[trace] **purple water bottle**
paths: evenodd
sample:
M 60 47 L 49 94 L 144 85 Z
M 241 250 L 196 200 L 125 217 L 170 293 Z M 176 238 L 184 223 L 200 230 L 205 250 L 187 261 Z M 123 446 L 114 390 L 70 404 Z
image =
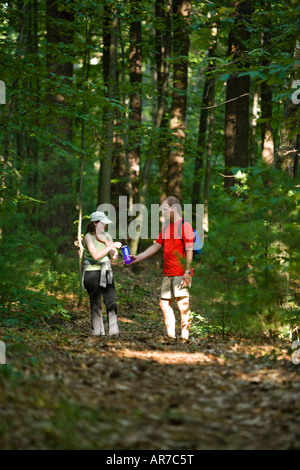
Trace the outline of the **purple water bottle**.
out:
M 130 251 L 127 245 L 123 245 L 125 246 L 122 246 L 122 251 L 123 259 L 125 264 L 130 264 L 132 261 L 132 257 L 130 253 Z

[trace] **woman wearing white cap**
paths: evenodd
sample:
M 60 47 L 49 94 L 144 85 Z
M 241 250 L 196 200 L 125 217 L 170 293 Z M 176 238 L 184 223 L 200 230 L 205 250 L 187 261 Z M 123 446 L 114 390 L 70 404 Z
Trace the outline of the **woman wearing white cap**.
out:
M 118 256 L 117 248 L 121 247 L 121 242 L 114 242 L 109 234 L 105 230 L 106 225 L 113 222 L 107 218 L 104 212 L 96 211 L 90 215 L 90 222 L 87 227 L 84 239 L 86 247 L 86 257 L 84 265 L 83 281 L 83 285 L 87 290 L 90 298 L 92 335 L 105 335 L 105 331 L 102 313 L 101 302 L 102 294 L 107 313 L 109 333 L 110 336 L 115 335 L 119 336 L 119 329 L 117 317 L 117 310 L 115 288 L 112 269 L 108 253 L 116 260 Z

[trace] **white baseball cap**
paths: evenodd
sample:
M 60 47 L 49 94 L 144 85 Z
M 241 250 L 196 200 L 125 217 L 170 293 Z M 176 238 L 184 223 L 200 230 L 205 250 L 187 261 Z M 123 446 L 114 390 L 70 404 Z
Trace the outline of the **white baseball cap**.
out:
M 113 222 L 109 219 L 107 217 L 105 213 L 100 211 L 95 211 L 97 212 L 93 212 L 90 216 L 90 221 L 93 222 L 99 221 L 104 224 L 109 224 Z

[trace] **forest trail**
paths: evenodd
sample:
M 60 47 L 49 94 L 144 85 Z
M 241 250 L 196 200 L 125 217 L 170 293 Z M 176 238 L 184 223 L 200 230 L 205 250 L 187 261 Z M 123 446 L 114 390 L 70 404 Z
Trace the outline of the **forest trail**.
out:
M 89 311 L 86 296 L 82 308 L 72 310 L 69 323 L 59 317 L 52 317 L 35 327 L 12 328 L 5 332 L 0 329 L 2 337 L 6 334 L 8 364 L 0 367 L 1 406 L 0 411 L 0 449 L 100 449 L 127 450 L 268 449 L 299 449 L 300 409 L 300 365 L 293 364 L 287 344 L 277 344 L 232 338 L 223 339 L 215 336 L 198 337 L 192 334 L 189 342 L 175 341 L 170 342 L 164 338 L 165 329 L 156 299 L 160 281 L 146 265 L 136 273 L 118 265 L 115 270 L 119 294 L 119 318 L 122 336 L 117 339 L 90 336 Z M 129 292 L 141 284 L 142 279 L 149 295 Z

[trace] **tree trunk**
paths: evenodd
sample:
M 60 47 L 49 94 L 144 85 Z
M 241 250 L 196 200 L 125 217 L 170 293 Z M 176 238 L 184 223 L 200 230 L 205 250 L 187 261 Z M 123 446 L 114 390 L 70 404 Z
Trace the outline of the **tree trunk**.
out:
M 79 287 L 78 306 L 80 306 L 82 302 L 83 296 L 82 278 L 83 268 L 83 261 L 84 249 L 82 241 L 82 201 L 83 193 L 82 195 L 83 181 L 84 160 L 85 154 L 85 126 L 84 122 L 81 126 L 81 145 L 80 168 L 79 176 L 78 199 L 78 222 L 77 243 L 79 248 L 78 252 L 79 256 Z M 90 68 L 90 30 L 88 25 L 86 25 L 85 38 L 85 51 L 83 63 L 81 80 L 88 80 L 89 76 Z M 82 110 L 85 114 L 87 112 L 86 105 L 85 101 L 83 99 L 82 106 Z
M 78 217 L 78 228 L 77 237 L 79 261 L 78 267 L 79 271 L 79 288 L 78 303 L 78 307 L 81 305 L 83 296 L 82 279 L 82 273 L 83 261 L 84 249 L 82 241 L 82 188 L 83 180 L 84 158 L 85 149 L 84 134 L 84 124 L 81 127 L 81 150 L 80 167 L 78 199 L 79 210 Z
M 68 143 L 72 141 L 72 121 L 67 115 L 68 102 L 66 97 L 59 90 L 54 94 L 51 88 L 48 93 L 48 100 L 53 112 L 48 116 L 49 128 L 52 135 L 52 146 L 54 150 L 45 152 L 46 170 L 43 175 L 43 198 L 48 203 L 47 210 L 42 213 L 40 218 L 41 226 L 45 231 L 55 227 L 60 235 L 69 234 L 76 215 L 72 192 L 72 171 L 70 159 L 67 155 L 71 152 Z M 55 89 L 53 75 L 57 77 L 58 83 L 62 78 L 63 86 L 71 86 L 71 79 L 73 75 L 73 66 L 71 61 L 62 61 L 59 54 L 62 47 L 66 50 L 73 40 L 73 12 L 62 8 L 61 3 L 51 0 L 46 0 L 47 54 L 46 58 L 49 80 L 52 88 Z M 64 244 L 60 245 L 58 251 L 64 251 Z
M 297 152 L 295 160 L 294 169 L 294 178 L 297 178 L 299 162 L 300 150 L 300 134 L 298 134 L 297 137 L 296 146 Z
M 111 202 L 111 186 L 112 164 L 113 147 L 114 129 L 115 111 L 112 100 L 116 97 L 117 71 L 117 53 L 118 31 L 118 19 L 116 11 L 112 10 L 111 33 L 109 60 L 109 74 L 107 82 L 108 94 L 108 111 L 106 123 L 106 136 L 104 144 L 104 152 L 103 159 L 101 163 L 100 178 L 100 182 L 98 190 L 98 205 Z
M 112 166 L 111 195 L 111 201 L 115 208 L 119 209 L 119 196 L 124 195 L 128 193 L 128 184 L 129 166 L 127 167 L 126 155 L 127 145 L 125 141 L 126 137 L 122 128 L 122 123 L 124 123 L 126 119 L 126 111 L 117 109 L 115 111 L 114 128 L 113 143 Z M 124 94 L 121 99 L 119 83 L 119 74 L 117 69 L 116 95 L 115 99 L 122 104 L 124 110 L 126 105 Z M 118 21 L 119 36 L 123 55 L 123 46 L 121 33 L 120 22 Z M 125 78 L 124 76 L 123 84 L 125 84 Z
M 159 93 L 156 114 L 154 121 L 153 130 L 161 128 L 167 109 L 167 103 L 169 79 L 170 73 L 169 66 L 169 62 L 171 51 L 170 28 L 170 21 L 172 10 L 172 0 L 167 0 L 166 5 L 166 33 L 164 43 L 163 66 L 161 91 Z M 146 199 L 146 194 L 150 172 L 151 166 L 155 157 L 158 156 L 161 150 L 161 143 L 156 141 L 156 137 L 156 133 L 152 133 L 155 137 L 151 138 L 149 149 L 151 149 L 151 156 L 146 158 L 142 173 L 142 177 L 141 188 L 139 194 L 139 202 L 144 204 Z
M 194 178 L 192 192 L 192 200 L 193 208 L 199 201 L 199 197 L 201 193 L 201 184 L 203 164 L 204 156 L 206 145 L 206 139 L 207 125 L 208 115 L 209 95 L 209 91 L 211 84 L 211 79 L 206 75 L 205 82 L 203 92 L 202 103 L 202 107 L 200 117 L 198 135 L 197 150 L 197 154 L 195 162 L 194 173 Z
M 119 206 L 119 196 L 127 194 L 128 190 L 127 177 L 127 171 L 125 159 L 125 147 L 124 136 L 120 130 L 123 121 L 124 122 L 125 117 L 121 115 L 120 111 L 116 110 L 114 122 L 113 144 L 112 161 L 112 168 L 111 191 L 111 202 L 117 210 Z M 116 99 L 120 98 L 119 91 L 117 91 Z M 118 85 L 116 89 L 119 89 Z
M 128 148 L 128 155 L 130 178 L 130 182 L 132 191 L 130 205 L 137 202 L 138 198 L 139 179 L 140 167 L 140 145 L 139 128 L 141 123 L 142 103 L 141 93 L 142 73 L 142 59 L 141 48 L 142 34 L 141 21 L 137 19 L 141 8 L 141 0 L 131 0 L 130 4 L 131 14 L 134 19 L 131 23 L 130 28 L 130 49 L 129 53 L 130 73 L 130 81 L 131 87 L 130 102 L 129 106 L 130 112 L 129 116 L 130 120 L 130 124 Z
M 214 101 L 215 90 L 214 83 L 211 83 L 209 94 L 210 98 L 210 102 L 209 125 L 209 131 L 207 152 L 206 163 L 205 175 L 204 188 L 204 211 L 203 228 L 205 233 L 208 233 L 209 228 L 208 219 L 208 206 L 209 188 L 211 172 L 212 146 L 213 147 L 214 123 L 214 105 L 215 99 Z
M 119 195 L 126 193 L 128 189 L 126 180 L 127 178 L 127 171 L 125 159 L 125 146 L 124 137 L 120 129 L 122 117 L 119 110 L 115 109 L 112 116 L 113 122 L 112 152 L 111 159 L 111 176 L 110 195 L 112 204 L 118 209 Z M 109 99 L 109 90 L 111 85 L 110 72 L 110 61 L 112 33 L 112 28 L 116 28 L 113 34 L 117 37 L 121 34 L 119 20 L 118 18 L 114 26 L 111 20 L 112 11 L 110 3 L 104 3 L 103 28 L 103 76 L 106 92 L 106 98 Z M 111 109 L 108 103 L 103 110 L 103 123 L 102 136 L 100 146 L 100 154 L 103 161 L 105 151 L 103 146 L 107 140 L 107 135 Z M 112 72 L 115 77 L 113 81 L 115 94 L 114 99 L 120 101 L 118 70 L 117 64 L 116 69 Z M 100 205 L 103 196 L 101 193 L 103 178 L 103 170 L 106 166 L 100 163 L 98 190 L 98 205 Z M 116 50 L 118 40 L 116 38 Z M 117 62 L 117 55 L 115 62 Z
M 156 113 L 154 121 L 153 130 L 160 128 L 162 124 L 166 110 L 168 92 L 169 74 L 169 62 L 168 60 L 170 56 L 171 41 L 168 41 L 169 33 L 170 20 L 172 9 L 172 0 L 167 0 L 166 5 L 166 36 L 165 49 L 163 59 L 163 74 L 162 72 L 163 81 L 161 87 L 161 96 L 158 102 Z M 153 132 L 153 136 L 150 141 L 149 148 L 151 150 L 150 157 L 146 158 L 142 173 L 141 184 L 139 192 L 139 204 L 146 204 L 146 197 L 148 186 L 151 166 L 155 158 L 161 151 L 160 142 L 156 140 L 156 133 Z M 130 246 L 131 253 L 135 254 L 138 248 L 139 238 L 132 240 Z M 142 211 L 138 217 L 141 227 L 144 221 Z
M 101 134 L 99 135 L 95 129 L 94 132 L 97 133 L 97 138 L 99 146 L 100 166 L 98 176 L 98 195 L 97 200 L 99 206 L 101 202 L 101 193 L 103 177 L 102 175 L 103 169 L 104 148 L 104 144 L 106 140 L 108 117 L 109 115 L 108 92 L 110 69 L 110 56 L 111 34 L 112 23 L 111 20 L 111 13 L 112 15 L 111 5 L 105 0 L 103 8 L 103 16 L 102 20 L 103 24 L 103 50 L 102 65 L 104 88 L 104 95 L 106 99 L 103 109 L 103 121 L 102 125 Z
M 239 77 L 239 71 L 235 71 L 227 81 L 225 117 L 225 175 L 232 175 L 231 167 L 247 167 L 249 162 L 248 154 L 249 126 L 249 100 L 250 80 L 249 76 L 245 76 Z M 247 0 L 236 5 L 236 14 L 235 23 L 232 30 L 229 34 L 228 43 L 228 55 L 234 54 L 233 60 L 240 60 L 239 67 L 249 66 L 245 59 L 245 43 L 249 40 L 250 34 L 241 22 L 241 20 L 248 23 L 251 11 L 251 0 Z M 230 187 L 234 185 L 234 177 L 225 177 L 224 183 L 226 188 Z
M 172 45 L 172 0 L 156 0 L 155 5 L 155 15 L 157 22 L 155 32 L 155 40 L 156 46 L 155 53 L 156 61 L 157 109 L 163 110 L 163 115 L 160 126 L 158 163 L 159 169 L 160 193 L 163 200 L 166 196 L 167 184 L 168 156 L 169 150 L 169 136 L 168 138 L 169 121 L 166 103 L 169 85 L 169 63 L 167 59 L 170 57 Z
M 166 116 L 167 108 L 168 89 L 170 73 L 169 61 L 171 54 L 171 27 L 172 5 L 172 0 L 166 0 L 165 9 L 166 7 L 165 26 L 165 34 L 163 38 L 163 47 L 164 51 L 162 55 L 162 83 L 158 91 L 158 97 L 156 115 L 154 121 L 153 130 L 158 129 L 164 126 Z M 159 156 L 162 151 L 161 142 L 156 140 L 156 137 L 152 137 L 150 142 L 149 149 L 151 149 L 151 156 L 146 158 L 142 174 L 142 182 L 139 197 L 139 202 L 144 204 L 146 200 L 146 194 L 149 178 L 151 166 L 155 156 Z M 159 167 L 164 163 L 159 158 Z M 152 134 L 156 136 L 156 133 Z
M 33 197 L 38 198 L 39 190 L 38 183 L 39 179 L 38 168 L 38 143 L 36 137 L 27 134 L 25 136 L 25 140 L 28 163 L 30 170 L 28 173 L 28 193 Z M 37 68 L 39 67 L 38 44 L 38 1 L 34 0 L 33 3 L 28 3 L 27 7 L 28 9 L 28 18 L 27 43 L 28 52 L 31 56 L 31 60 L 35 63 Z M 28 84 L 30 99 L 35 102 L 33 103 L 37 111 L 40 106 L 40 82 L 38 77 L 34 80 L 31 76 Z M 38 112 L 32 124 L 37 128 L 39 127 L 39 119 Z M 37 209 L 33 206 L 31 209 L 31 214 Z
M 190 41 L 189 36 L 189 26 L 191 6 L 189 1 L 183 0 L 174 0 L 173 7 L 173 40 L 174 56 L 175 60 L 173 76 L 173 90 L 171 114 L 170 127 L 176 141 L 171 144 L 171 148 L 169 152 L 168 161 L 167 189 L 168 195 L 173 195 L 181 199 L 182 193 L 182 180 L 184 156 L 184 148 L 186 120 L 186 97 L 188 77 L 188 58 Z
M 258 91 L 254 90 L 253 96 L 252 111 L 251 135 L 250 154 L 250 166 L 254 166 L 255 165 L 256 155 L 256 146 L 257 130 L 258 108 Z
M 202 107 L 200 116 L 198 137 L 197 148 L 198 148 L 194 171 L 194 179 L 192 191 L 192 204 L 194 208 L 199 202 L 199 197 L 201 193 L 201 173 L 203 168 L 203 164 L 206 145 L 206 139 L 207 125 L 209 110 L 209 103 L 211 96 L 211 88 L 214 83 L 214 78 L 211 73 L 214 66 L 213 62 L 209 60 L 209 63 L 205 75 L 205 81 L 202 100 Z M 208 59 L 214 56 L 216 48 L 216 36 L 217 32 L 216 28 L 212 28 L 212 38 L 211 43 L 208 49 Z
M 261 118 L 267 121 L 266 122 L 262 122 L 261 126 L 262 144 L 262 160 L 267 164 L 273 166 L 274 164 L 274 140 L 273 131 L 271 126 L 272 114 L 272 87 L 265 82 L 261 83 Z M 262 32 L 262 46 L 267 45 L 271 38 L 269 34 Z M 270 61 L 265 59 L 262 62 L 262 64 L 267 70 L 270 65 Z
M 215 92 L 215 83 L 213 75 L 209 84 L 208 91 L 209 117 L 209 130 L 207 152 L 204 185 L 204 209 L 203 228 L 205 233 L 207 234 L 209 229 L 208 216 L 209 187 L 210 184 L 211 170 L 212 150 L 213 146 L 214 128 Z M 210 56 L 212 58 L 215 54 L 215 49 L 217 45 L 217 35 L 218 31 L 216 25 L 212 29 L 212 36 Z M 211 75 L 213 74 L 213 70 L 215 66 L 215 60 L 210 61 Z

